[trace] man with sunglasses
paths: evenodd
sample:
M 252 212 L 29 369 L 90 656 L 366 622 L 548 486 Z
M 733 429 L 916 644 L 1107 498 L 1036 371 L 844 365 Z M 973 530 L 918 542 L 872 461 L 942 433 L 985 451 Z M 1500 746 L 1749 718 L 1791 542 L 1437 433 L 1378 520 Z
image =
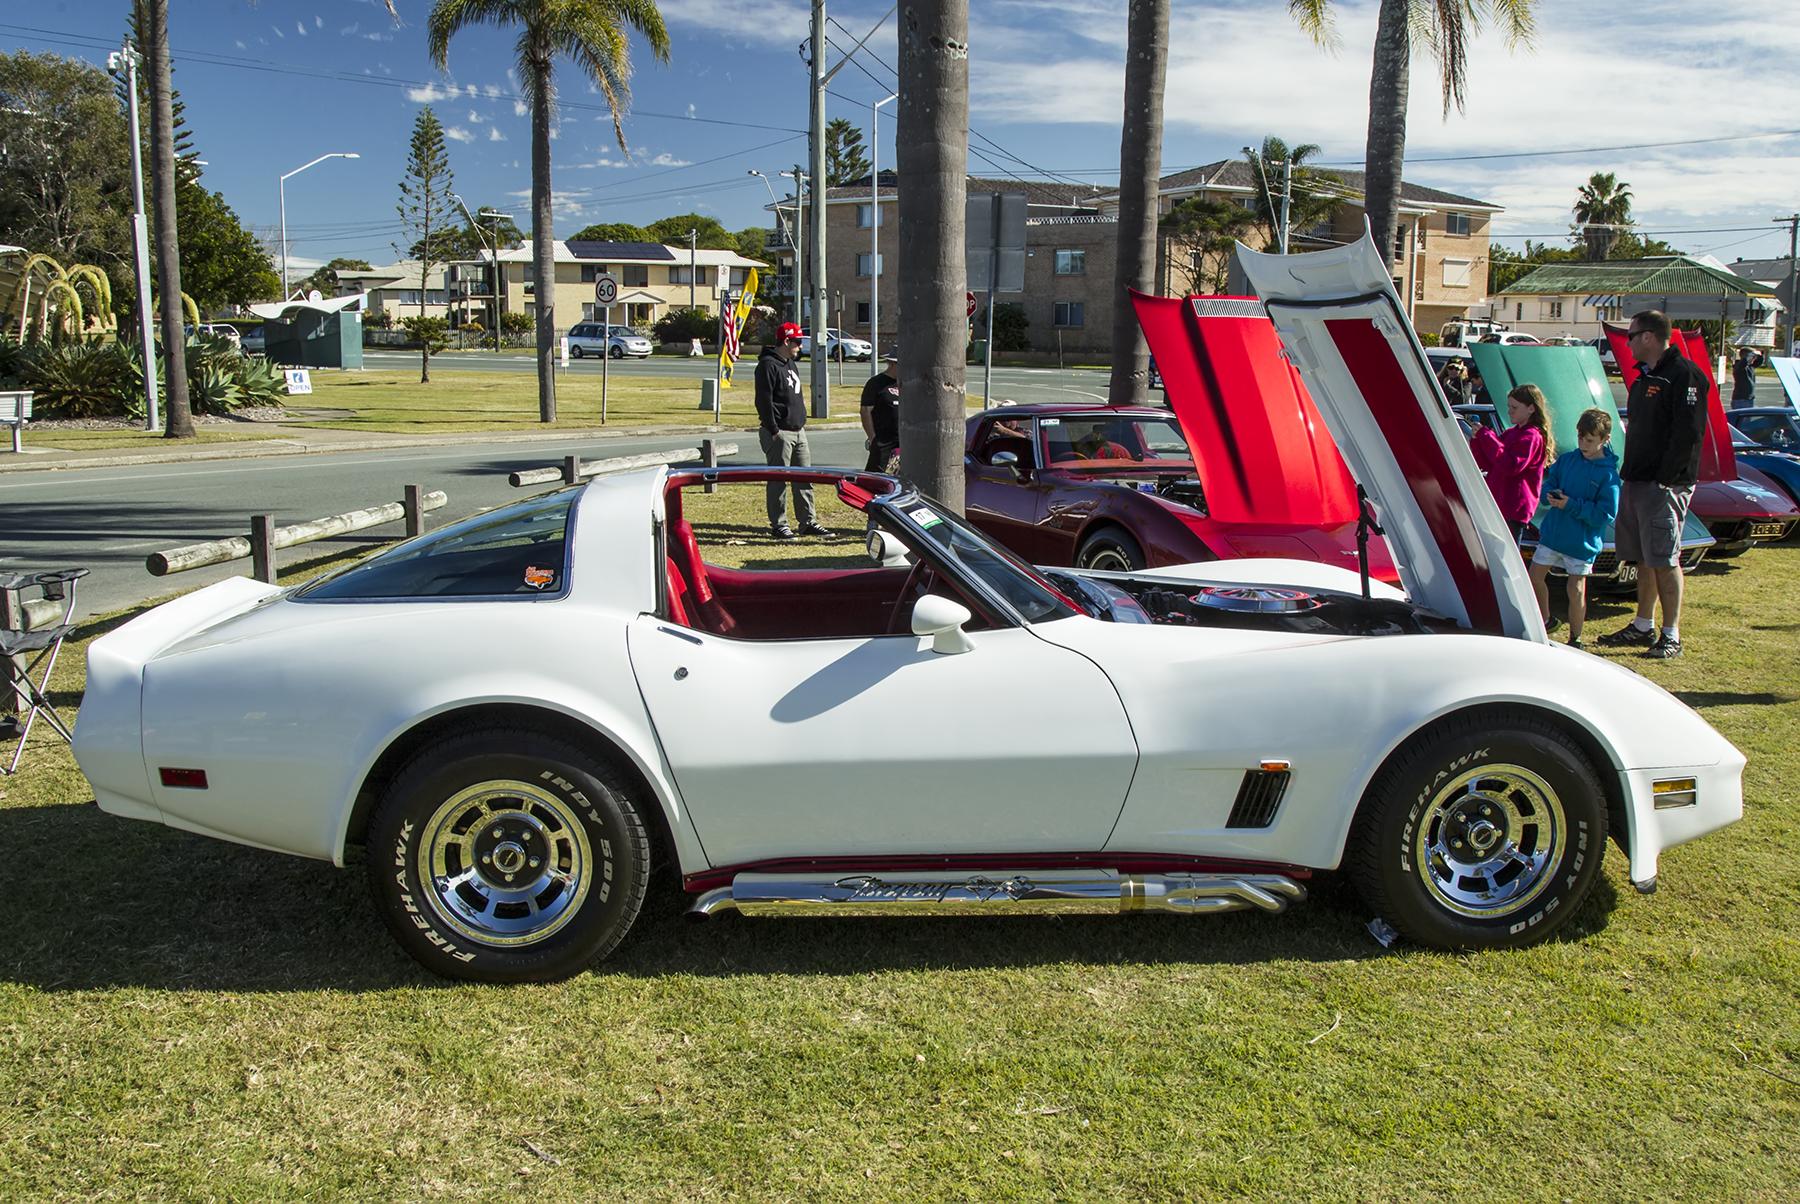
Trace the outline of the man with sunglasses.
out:
M 1646 657 L 1669 660 L 1682 654 L 1678 623 L 1683 591 L 1679 539 L 1697 479 L 1701 446 L 1708 415 L 1709 387 L 1697 368 L 1672 344 L 1670 320 L 1660 311 L 1642 311 L 1632 316 L 1627 333 L 1629 350 L 1638 362 L 1638 374 L 1628 395 L 1625 451 L 1620 467 L 1622 486 L 1615 535 L 1618 559 L 1637 563 L 1637 615 L 1628 626 L 1599 638 L 1598 643 L 1615 647 L 1642 646 Z M 1660 632 L 1653 621 L 1659 598 L 1663 609 Z

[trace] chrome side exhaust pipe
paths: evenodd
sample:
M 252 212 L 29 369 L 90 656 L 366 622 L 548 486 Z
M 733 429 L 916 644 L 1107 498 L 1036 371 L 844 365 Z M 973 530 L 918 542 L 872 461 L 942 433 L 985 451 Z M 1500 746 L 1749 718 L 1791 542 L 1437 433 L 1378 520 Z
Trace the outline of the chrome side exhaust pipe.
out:
M 1191 915 L 1253 909 L 1277 914 L 1307 896 L 1303 883 L 1280 874 L 1123 874 L 1107 871 L 1038 871 L 979 874 L 957 873 L 858 874 L 829 877 L 740 873 L 729 885 L 703 893 L 688 910 L 691 917 L 704 918 L 734 910 L 746 915 L 795 917 L 859 915 L 952 916 L 978 914 L 1096 915 L 1156 911 Z

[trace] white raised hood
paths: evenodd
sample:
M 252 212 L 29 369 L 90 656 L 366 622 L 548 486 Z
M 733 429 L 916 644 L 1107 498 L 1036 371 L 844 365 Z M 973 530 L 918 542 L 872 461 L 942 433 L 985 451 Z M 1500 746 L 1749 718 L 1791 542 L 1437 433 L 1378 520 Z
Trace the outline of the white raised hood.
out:
M 1275 325 L 1355 477 L 1372 498 L 1407 591 L 1415 602 L 1479 631 L 1547 642 L 1523 559 L 1440 391 L 1373 242 L 1367 236 L 1357 243 L 1315 253 L 1281 256 L 1237 248 L 1244 271 Z

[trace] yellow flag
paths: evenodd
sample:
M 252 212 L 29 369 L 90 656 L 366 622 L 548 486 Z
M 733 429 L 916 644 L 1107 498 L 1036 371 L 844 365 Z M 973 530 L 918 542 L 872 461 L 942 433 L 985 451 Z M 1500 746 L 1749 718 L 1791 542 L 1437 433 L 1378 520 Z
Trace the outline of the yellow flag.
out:
M 734 310 L 727 316 L 720 354 L 719 373 L 722 386 L 728 388 L 732 387 L 734 362 L 741 352 L 741 337 L 753 306 L 759 279 L 757 270 L 753 267 L 748 273 L 742 293 L 736 303 Z

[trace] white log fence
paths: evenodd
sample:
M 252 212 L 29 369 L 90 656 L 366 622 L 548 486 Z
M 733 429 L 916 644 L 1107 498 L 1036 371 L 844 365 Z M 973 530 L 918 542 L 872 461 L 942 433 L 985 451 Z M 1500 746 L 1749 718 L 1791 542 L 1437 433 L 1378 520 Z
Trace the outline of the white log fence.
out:
M 445 506 L 448 496 L 442 491 L 424 492 L 419 485 L 407 485 L 404 500 L 276 528 L 272 514 L 252 515 L 249 537 L 231 537 L 154 552 L 146 558 L 146 570 L 158 577 L 249 557 L 253 562 L 252 574 L 257 580 L 273 583 L 277 580 L 276 550 L 404 520 L 407 538 L 424 533 L 424 513 Z
M 687 448 L 583 462 L 578 456 L 567 456 L 561 465 L 511 472 L 508 479 L 511 486 L 518 487 L 554 482 L 573 483 L 594 476 L 699 459 L 706 467 L 716 467 L 720 456 L 735 455 L 739 449 L 737 443 L 721 443 L 707 438 L 699 448 Z

